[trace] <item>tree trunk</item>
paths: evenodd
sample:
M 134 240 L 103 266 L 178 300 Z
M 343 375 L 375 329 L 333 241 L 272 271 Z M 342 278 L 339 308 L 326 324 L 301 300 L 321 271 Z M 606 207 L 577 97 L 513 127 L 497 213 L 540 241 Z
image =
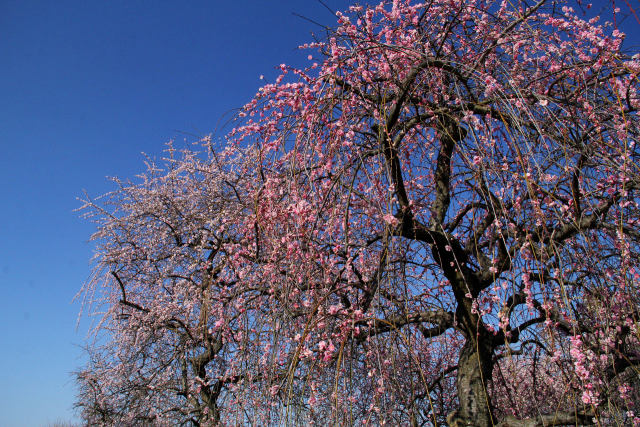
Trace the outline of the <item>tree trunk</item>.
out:
M 489 427 L 495 425 L 495 420 L 492 413 L 490 398 L 487 392 L 488 381 L 490 381 L 493 366 L 490 345 L 488 339 L 469 337 L 462 348 L 459 357 L 457 379 L 457 389 L 459 404 L 459 408 L 447 416 L 447 423 L 452 427 L 472 426 L 477 427 Z

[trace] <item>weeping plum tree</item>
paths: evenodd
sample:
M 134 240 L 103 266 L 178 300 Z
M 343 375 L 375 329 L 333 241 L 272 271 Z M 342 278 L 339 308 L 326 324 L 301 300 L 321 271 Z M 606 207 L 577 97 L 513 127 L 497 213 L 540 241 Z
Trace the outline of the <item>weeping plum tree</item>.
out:
M 638 80 L 640 57 L 622 52 L 623 33 L 595 19 L 585 21 L 562 1 L 516 2 L 433 0 L 422 3 L 398 0 L 338 13 L 338 25 L 324 41 L 302 46 L 312 52 L 307 69 L 285 67 L 274 83 L 264 85 L 242 111 L 224 143 L 205 138 L 198 150 L 168 148 L 166 158 L 135 182 L 117 181 L 117 189 L 100 200 L 86 199 L 85 213 L 97 223 L 96 273 L 84 289 L 86 300 L 101 314 L 87 367 L 78 372 L 80 414 L 91 424 L 262 425 L 414 425 L 485 426 L 640 425 L 640 249 Z

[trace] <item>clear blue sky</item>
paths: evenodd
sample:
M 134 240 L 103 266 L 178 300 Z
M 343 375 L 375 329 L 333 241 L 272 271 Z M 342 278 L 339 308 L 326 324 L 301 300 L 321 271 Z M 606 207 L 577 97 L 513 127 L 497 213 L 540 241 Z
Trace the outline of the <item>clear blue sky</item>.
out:
M 73 212 L 83 189 L 96 196 L 111 189 L 106 176 L 132 177 L 143 170 L 141 152 L 159 155 L 169 139 L 181 140 L 186 135 L 203 135 L 219 130 L 226 114 L 248 101 L 261 83 L 260 74 L 272 79 L 277 75 L 276 64 L 305 64 L 307 53 L 296 51 L 295 46 L 311 40 L 310 32 L 322 29 L 293 15 L 293 11 L 324 24 L 333 25 L 335 18 L 317 0 L 153 1 L 48 1 L 0 0 L 0 347 L 0 426 L 44 426 L 54 421 L 73 421 L 74 385 L 69 374 L 83 363 L 81 348 L 89 323 L 85 318 L 76 331 L 76 322 L 81 303 L 70 303 L 90 273 L 91 247 L 86 241 L 94 228 Z M 349 0 L 323 0 L 332 9 L 345 9 Z
M 132 177 L 143 170 L 142 152 L 159 155 L 168 139 L 182 140 L 186 134 L 204 135 L 219 129 L 224 115 L 247 102 L 261 84 L 260 73 L 274 80 L 278 63 L 305 63 L 307 54 L 296 50 L 295 46 L 311 40 L 310 33 L 321 29 L 293 15 L 293 12 L 332 26 L 336 19 L 316 0 L 154 1 L 44 1 L 0 0 L 0 290 L 0 426 L 43 426 L 57 420 L 74 421 L 72 409 L 75 390 L 69 373 L 83 363 L 81 346 L 90 323 L 83 320 L 76 331 L 76 322 L 80 304 L 70 302 L 90 272 L 91 245 L 86 242 L 93 229 L 74 212 L 83 189 L 96 196 L 111 188 L 105 176 Z M 349 1 L 323 0 L 333 9 L 345 9 Z

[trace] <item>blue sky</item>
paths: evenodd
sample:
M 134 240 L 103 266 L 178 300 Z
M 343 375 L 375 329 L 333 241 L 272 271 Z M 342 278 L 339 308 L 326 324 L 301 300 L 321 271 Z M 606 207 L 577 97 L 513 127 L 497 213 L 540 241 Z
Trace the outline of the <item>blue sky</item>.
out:
M 273 80 L 279 63 L 305 64 L 307 53 L 296 51 L 295 46 L 312 40 L 310 33 L 322 29 L 296 16 L 294 12 L 330 26 L 336 20 L 320 2 L 314 0 L 161 1 L 44 1 L 0 0 L 0 201 L 0 326 L 0 426 L 44 426 L 55 421 L 73 421 L 74 385 L 69 374 L 83 363 L 81 347 L 90 323 L 85 317 L 75 329 L 81 303 L 71 302 L 90 272 L 91 245 L 86 241 L 94 228 L 74 212 L 83 189 L 95 196 L 111 189 L 106 176 L 132 177 L 143 170 L 143 152 L 158 156 L 169 139 L 181 140 L 207 134 L 222 135 L 225 117 L 249 100 L 259 87 L 261 74 Z M 323 0 L 331 9 L 346 9 L 349 0 Z
M 83 363 L 81 347 L 90 323 L 84 319 L 76 331 L 76 322 L 81 304 L 70 302 L 90 273 L 91 245 L 86 241 L 94 228 L 74 212 L 83 189 L 98 196 L 111 188 L 105 176 L 131 177 L 144 170 L 142 152 L 159 155 L 168 140 L 220 132 L 225 116 L 248 101 L 260 85 L 259 75 L 275 78 L 278 63 L 304 63 L 307 54 L 296 50 L 295 46 L 311 40 L 310 32 L 321 30 L 309 22 L 294 16 L 293 12 L 332 26 L 335 19 L 323 5 L 313 0 L 262 1 L 252 0 L 220 1 L 39 1 L 1 0 L 0 5 L 0 207 L 0 347 L 0 426 L 43 426 L 57 420 L 74 420 L 72 408 L 75 390 L 69 373 Z M 344 9 L 350 2 L 338 0 L 323 0 L 333 9 Z

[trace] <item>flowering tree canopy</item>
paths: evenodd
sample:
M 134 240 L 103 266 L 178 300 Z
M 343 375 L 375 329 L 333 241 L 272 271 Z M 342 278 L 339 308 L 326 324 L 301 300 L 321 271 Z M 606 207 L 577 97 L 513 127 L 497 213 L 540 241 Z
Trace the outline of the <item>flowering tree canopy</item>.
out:
M 147 173 L 134 183 L 117 181 L 118 189 L 97 201 L 86 198 L 85 213 L 97 223 L 96 272 L 83 291 L 101 317 L 87 367 L 77 373 L 80 390 L 78 406 L 87 422 L 109 424 L 275 425 L 338 424 L 488 426 L 616 425 L 640 424 L 640 150 L 636 144 L 640 136 L 638 80 L 640 57 L 622 52 L 623 34 L 609 25 L 583 19 L 562 1 L 429 0 L 423 3 L 395 0 L 338 14 L 338 24 L 325 41 L 302 46 L 312 51 L 307 69 L 283 66 L 276 82 L 264 85 L 242 111 L 224 142 L 201 141 L 200 149 L 170 150 L 160 165 L 150 161 Z

